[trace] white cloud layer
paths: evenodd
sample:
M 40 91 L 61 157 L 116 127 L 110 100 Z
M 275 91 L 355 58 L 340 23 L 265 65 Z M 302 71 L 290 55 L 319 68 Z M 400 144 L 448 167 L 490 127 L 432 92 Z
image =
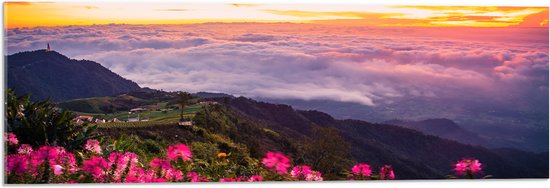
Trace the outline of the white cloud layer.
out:
M 452 32 L 461 33 L 460 29 L 360 28 L 296 24 L 200 24 L 175 26 L 113 25 L 22 28 L 7 30 L 7 45 L 9 54 L 21 51 L 43 49 L 48 42 L 57 51 L 71 58 L 93 60 L 121 75 L 136 82 L 141 86 L 167 90 L 206 91 L 221 92 L 250 97 L 262 97 L 284 99 L 324 99 L 372 105 L 390 101 L 395 98 L 420 96 L 454 98 L 469 97 L 493 98 L 497 100 L 529 100 L 548 97 L 548 29 L 480 29 L 476 31 L 466 30 L 458 36 Z

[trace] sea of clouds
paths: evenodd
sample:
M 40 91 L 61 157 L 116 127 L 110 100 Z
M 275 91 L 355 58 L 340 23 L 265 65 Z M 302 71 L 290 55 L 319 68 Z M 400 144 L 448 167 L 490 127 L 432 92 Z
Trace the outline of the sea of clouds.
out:
M 410 97 L 480 98 L 506 102 L 519 101 L 523 104 L 532 105 L 548 100 L 548 28 L 501 28 L 485 29 L 431 28 L 385 28 L 353 27 L 279 23 L 275 24 L 236 23 L 232 24 L 215 23 L 190 25 L 110 25 L 16 28 L 7 30 L 7 46 L 8 54 L 45 48 L 47 42 L 53 49 L 71 58 L 93 60 L 126 78 L 137 82 L 140 86 L 173 91 L 182 90 L 193 92 L 203 91 L 220 92 L 251 97 L 259 97 L 279 99 L 330 100 L 358 103 L 371 106 L 389 102 L 397 98 Z

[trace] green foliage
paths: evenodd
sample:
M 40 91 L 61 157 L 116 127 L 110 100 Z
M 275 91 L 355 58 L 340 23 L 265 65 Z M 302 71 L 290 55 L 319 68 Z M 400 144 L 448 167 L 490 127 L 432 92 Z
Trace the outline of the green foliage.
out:
M 95 130 L 95 126 L 85 124 L 79 125 L 75 124 L 73 120 L 74 116 L 71 112 L 60 110 L 54 107 L 49 100 L 37 102 L 32 102 L 28 95 L 18 97 L 12 89 L 7 89 L 7 111 L 6 115 L 7 123 L 7 131 L 12 132 L 19 136 L 18 140 L 22 143 L 29 144 L 34 146 L 45 145 L 62 146 L 71 150 L 79 148 L 84 144 L 87 139 L 96 137 Z
M 303 160 L 306 164 L 311 164 L 311 167 L 318 170 L 323 173 L 326 179 L 335 179 L 342 176 L 342 172 L 347 169 L 353 162 L 351 159 L 350 148 L 350 144 L 344 140 L 339 131 L 334 128 L 314 128 L 312 137 L 302 143 L 303 154 L 301 156 Z
M 184 119 L 183 115 L 184 113 L 184 109 L 187 104 L 188 104 L 188 100 L 192 99 L 193 98 L 191 94 L 186 92 L 178 92 L 177 95 L 177 102 L 180 106 L 180 112 L 181 110 L 180 117 L 180 121 L 183 121 Z
M 209 159 L 216 158 L 219 152 L 219 150 L 216 144 L 201 142 L 194 142 L 190 144 L 192 145 L 191 146 L 194 158 L 207 159 Z

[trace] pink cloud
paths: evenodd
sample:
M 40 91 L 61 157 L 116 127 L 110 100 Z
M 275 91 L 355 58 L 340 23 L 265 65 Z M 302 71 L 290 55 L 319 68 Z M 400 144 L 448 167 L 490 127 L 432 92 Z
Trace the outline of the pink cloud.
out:
M 467 92 L 469 97 L 484 96 L 500 97 L 504 91 L 517 91 L 515 97 L 523 98 L 525 93 L 519 91 L 548 86 L 548 44 L 542 34 L 549 32 L 540 28 L 480 29 L 397 28 L 337 27 L 315 25 L 293 24 L 246 24 L 233 24 L 160 25 L 156 26 L 136 25 L 111 25 L 21 28 L 7 30 L 8 53 L 45 48 L 45 43 L 50 43 L 54 49 L 73 58 L 94 60 L 119 74 L 144 86 L 168 90 L 211 91 L 223 92 L 251 97 L 294 98 L 309 100 L 327 99 L 373 105 L 399 97 L 417 96 L 436 97 L 462 97 Z

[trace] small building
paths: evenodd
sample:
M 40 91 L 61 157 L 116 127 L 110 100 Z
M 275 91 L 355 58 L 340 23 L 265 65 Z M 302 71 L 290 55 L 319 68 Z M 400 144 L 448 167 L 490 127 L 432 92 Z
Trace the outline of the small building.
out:
M 218 102 L 214 101 L 202 101 L 198 103 L 201 104 L 208 104 L 213 105 L 214 104 L 218 104 Z
M 92 122 L 93 121 L 93 117 L 92 116 L 88 116 L 80 115 L 82 116 L 77 116 L 75 119 L 75 120 L 78 119 L 85 121 Z
M 178 124 L 182 126 L 192 126 L 192 124 L 193 126 L 192 121 L 180 121 Z
M 141 112 L 146 111 L 146 109 L 142 108 L 134 108 L 130 110 L 130 113 Z

